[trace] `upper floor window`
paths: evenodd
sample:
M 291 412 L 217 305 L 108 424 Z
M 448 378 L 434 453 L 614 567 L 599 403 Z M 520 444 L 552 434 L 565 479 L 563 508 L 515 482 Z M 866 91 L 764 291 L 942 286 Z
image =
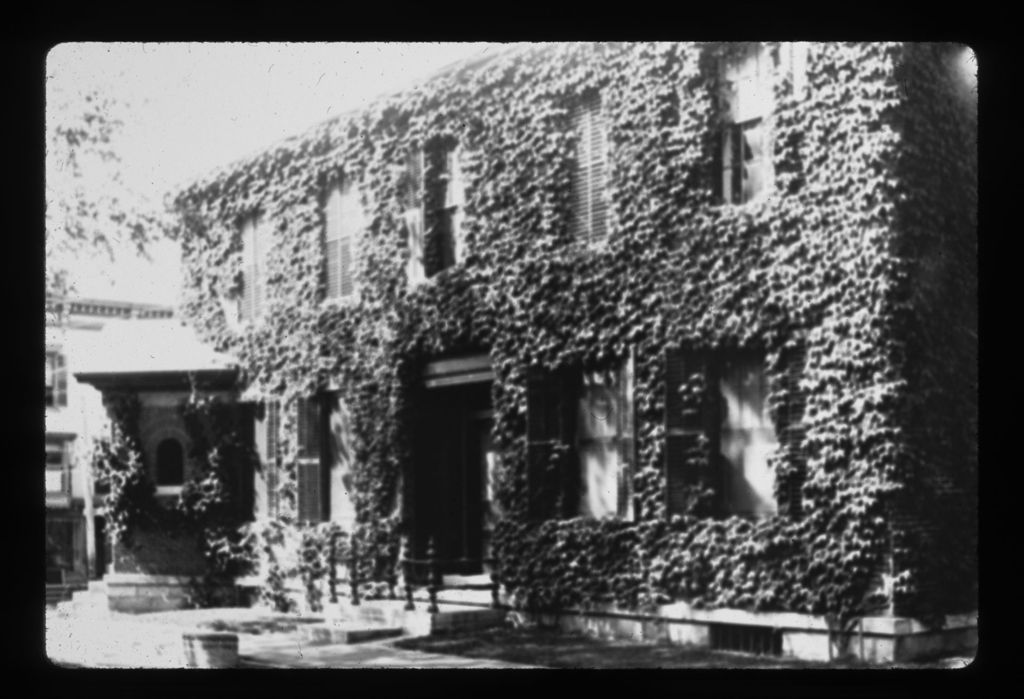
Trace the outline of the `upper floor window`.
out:
M 607 159 L 606 125 L 602 115 L 600 96 L 595 94 L 582 99 L 573 109 L 571 115 L 572 126 L 577 136 L 576 160 L 572 175 L 572 190 L 571 195 L 572 217 L 571 229 L 575 239 L 590 242 L 600 241 L 606 236 L 608 225 L 608 208 L 605 198 Z
M 454 143 L 444 143 L 430 150 L 427 154 L 431 162 L 430 172 L 432 176 L 427 184 L 427 213 L 432 244 L 427 256 L 427 276 L 457 264 L 465 255 L 462 225 L 462 216 L 465 193 L 461 165 L 462 150 Z
M 267 263 L 273 242 L 270 227 L 262 216 L 250 216 L 242 223 L 243 263 L 243 295 L 240 313 L 240 320 L 251 321 L 259 318 L 266 306 L 267 298 Z
M 354 293 L 354 252 L 360 236 L 366 224 L 357 186 L 349 179 L 342 184 L 334 187 L 329 194 L 325 207 L 326 233 L 327 298 L 347 298 Z
M 45 357 L 45 406 L 50 407 L 64 407 L 68 406 L 67 385 L 67 373 L 64 355 L 58 351 L 47 351 Z
M 766 129 L 766 123 L 772 107 L 772 82 L 774 61 L 765 46 L 758 44 L 747 45 L 737 54 L 720 63 L 720 104 L 723 126 L 721 142 L 721 189 L 723 202 L 737 204 L 749 202 L 768 192 L 771 185 L 770 139 Z

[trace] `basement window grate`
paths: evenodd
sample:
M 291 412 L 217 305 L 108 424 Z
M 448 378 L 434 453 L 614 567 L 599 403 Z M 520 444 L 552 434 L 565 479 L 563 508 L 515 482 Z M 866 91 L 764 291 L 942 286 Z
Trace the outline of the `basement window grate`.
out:
M 709 629 L 710 633 L 710 647 L 715 650 L 733 651 L 761 655 L 782 656 L 782 634 L 780 630 L 768 627 L 725 624 L 712 624 Z

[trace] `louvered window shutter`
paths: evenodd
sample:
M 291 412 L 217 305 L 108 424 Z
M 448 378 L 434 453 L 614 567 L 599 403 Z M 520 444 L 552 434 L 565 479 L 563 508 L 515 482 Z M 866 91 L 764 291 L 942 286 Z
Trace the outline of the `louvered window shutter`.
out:
M 357 186 L 347 181 L 342 187 L 335 188 L 328 199 L 326 210 L 327 227 L 326 234 L 327 294 L 329 298 L 347 297 L 354 292 L 353 265 L 353 248 L 361 233 L 364 224 Z
M 785 508 L 790 516 L 799 518 L 802 514 L 802 478 L 806 471 L 806 454 L 804 445 L 805 429 L 803 421 L 806 404 L 806 396 L 798 385 L 806 367 L 806 346 L 801 345 L 789 351 L 785 358 L 785 390 L 787 398 L 782 415 L 778 438 L 795 464 L 799 476 L 790 482 L 787 492 L 779 494 L 780 505 Z
M 574 110 L 572 121 L 577 137 L 577 156 L 572 184 L 572 231 L 575 239 L 592 242 L 603 239 L 607 232 L 607 205 L 605 199 L 606 177 L 606 128 L 598 98 L 592 98 L 583 102 Z
M 633 476 L 635 472 L 636 454 L 634 395 L 634 361 L 632 351 L 620 370 L 619 444 L 620 462 L 618 495 L 619 494 L 618 512 L 621 517 L 632 520 L 636 514 L 633 510 Z
M 554 466 L 553 457 L 562 432 L 563 408 L 558 382 L 554 376 L 541 370 L 530 370 L 527 377 L 527 419 L 529 516 L 538 520 L 556 515 L 558 500 L 562 490 L 563 475 Z
M 67 383 L 67 372 L 64 355 L 59 352 L 54 355 L 54 406 L 65 407 L 68 405 Z
M 259 318 L 267 309 L 269 296 L 268 273 L 268 265 L 269 255 L 272 245 L 272 228 L 263 217 L 259 216 L 255 219 L 253 237 L 256 242 L 255 247 L 256 256 L 255 271 L 255 277 L 257 284 L 254 296 L 254 317 Z
M 297 463 L 297 515 L 300 522 L 318 522 L 323 520 L 323 491 L 320 446 L 320 424 L 319 403 L 314 399 L 300 399 L 298 403 L 298 437 L 299 457 Z
M 279 407 L 277 400 L 268 400 L 264 405 L 262 419 L 256 422 L 256 443 L 260 454 L 262 470 L 266 487 L 266 511 L 269 516 L 275 516 L 278 512 L 278 449 Z
M 243 223 L 242 234 L 243 282 L 243 288 L 242 303 L 240 309 L 241 320 L 250 321 L 255 318 L 258 283 L 256 262 L 257 256 L 254 221 L 250 218 Z
M 709 448 L 708 440 L 712 435 L 714 421 L 717 417 L 708 389 L 708 369 L 706 359 L 701 353 L 687 352 L 672 348 L 666 351 L 665 406 L 666 449 L 665 464 L 667 514 L 684 514 L 689 508 L 692 489 L 699 485 L 714 485 L 711 470 L 713 450 Z

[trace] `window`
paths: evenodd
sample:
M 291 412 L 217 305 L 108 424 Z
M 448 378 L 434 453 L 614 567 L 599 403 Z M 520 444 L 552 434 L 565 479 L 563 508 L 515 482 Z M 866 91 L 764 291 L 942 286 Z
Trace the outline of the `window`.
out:
M 426 276 L 430 276 L 459 262 L 465 255 L 461 221 L 464 198 L 464 186 L 461 168 L 461 151 L 456 144 L 447 142 L 429 150 L 433 176 L 428 184 L 427 213 L 431 233 L 427 248 L 432 248 L 426 256 Z
M 409 255 L 407 262 L 407 278 L 410 285 L 418 284 L 426 278 L 425 242 L 422 200 L 423 174 L 423 152 L 418 150 L 407 155 L 399 185 L 399 200 L 402 207 Z
M 760 360 L 747 356 L 733 358 L 723 362 L 718 382 L 718 391 L 722 403 L 719 450 L 723 471 L 723 490 L 724 502 L 728 513 L 758 517 L 773 515 L 777 510 L 774 493 L 774 478 L 768 459 L 778 446 L 774 428 L 767 415 L 766 406 L 767 388 L 763 364 Z
M 299 399 L 297 406 L 298 459 L 296 464 L 297 492 L 296 512 L 299 522 L 317 522 L 324 521 L 329 510 L 327 499 L 329 489 L 325 481 L 325 470 L 321 462 L 323 452 L 322 445 L 323 426 L 320 400 L 316 398 Z
M 754 200 L 769 190 L 771 182 L 770 141 L 765 125 L 772 106 L 772 91 L 773 61 L 763 45 L 747 45 L 742 52 L 721 64 L 721 85 L 720 102 L 723 124 L 721 143 L 721 189 L 723 202 L 739 204 Z
M 67 454 L 64 440 L 47 437 L 46 442 L 46 459 L 45 482 L 47 493 L 69 493 L 70 484 L 67 472 Z
M 714 502 L 705 504 L 712 512 L 753 517 L 769 516 L 777 511 L 774 476 L 768 460 L 778 446 L 775 429 L 768 416 L 766 405 L 767 388 L 763 359 L 755 354 L 740 353 L 720 358 L 701 353 L 670 350 L 667 354 L 666 377 L 666 459 L 667 505 L 669 514 L 682 514 L 694 506 L 694 493 L 702 488 L 714 492 Z
M 239 319 L 246 321 L 253 321 L 259 318 L 266 305 L 267 295 L 267 262 L 273 242 L 272 233 L 262 216 L 251 216 L 242 223 L 244 289 Z
M 621 369 L 583 372 L 577 403 L 576 447 L 580 465 L 581 481 L 578 514 L 594 517 L 620 516 L 628 519 L 632 517 L 630 485 L 633 444 L 632 385 L 632 362 L 626 362 Z
M 64 355 L 57 351 L 47 351 L 45 357 L 44 381 L 45 385 L 45 406 L 50 407 L 64 407 L 68 406 L 67 385 L 67 373 Z
M 633 365 L 630 359 L 617 368 L 594 371 L 565 370 L 558 372 L 530 371 L 527 380 L 527 421 L 529 509 L 532 518 L 585 516 L 633 518 L 631 481 L 635 446 L 632 398 Z
M 577 150 L 575 166 L 573 171 L 571 196 L 572 216 L 571 230 L 575 239 L 591 243 L 603 240 L 607 233 L 607 206 L 605 200 L 607 147 L 606 140 L 606 127 L 601 112 L 600 96 L 592 95 L 582 100 L 573 110 L 571 116 L 572 126 L 577 136 Z
M 180 442 L 172 437 L 160 441 L 156 451 L 156 483 L 158 487 L 165 486 L 181 486 L 184 482 L 184 451 Z
M 353 268 L 353 253 L 366 224 L 357 186 L 350 180 L 346 180 L 344 184 L 334 187 L 329 194 L 325 207 L 326 235 L 327 298 L 347 298 L 354 292 Z

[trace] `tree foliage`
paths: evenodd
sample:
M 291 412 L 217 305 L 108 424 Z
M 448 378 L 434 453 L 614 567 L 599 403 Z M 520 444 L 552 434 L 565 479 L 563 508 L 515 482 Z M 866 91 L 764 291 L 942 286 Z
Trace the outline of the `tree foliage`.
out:
M 162 236 L 167 220 L 162 206 L 149 201 L 124 175 L 123 130 L 133 105 L 102 87 L 68 85 L 51 75 L 47 91 L 46 158 L 46 222 L 45 235 L 47 291 L 63 292 L 70 282 L 69 270 L 76 260 L 89 255 L 112 261 L 120 251 L 147 257 L 146 248 Z

